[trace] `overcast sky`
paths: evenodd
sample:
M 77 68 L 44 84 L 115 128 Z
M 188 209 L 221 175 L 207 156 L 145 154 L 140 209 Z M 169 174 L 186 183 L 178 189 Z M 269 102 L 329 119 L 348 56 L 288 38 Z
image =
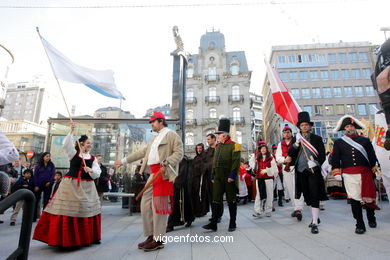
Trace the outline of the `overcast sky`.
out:
M 42 36 L 69 58 L 83 66 L 95 69 L 112 69 L 115 73 L 115 80 L 118 88 L 126 98 L 121 107 L 141 118 L 148 108 L 171 103 L 172 73 L 172 58 L 169 53 L 175 49 L 172 33 L 172 26 L 177 25 L 187 51 L 193 54 L 198 53 L 200 36 L 212 28 L 219 29 L 225 36 L 226 51 L 245 51 L 249 68 L 252 72 L 251 91 L 260 94 L 265 72 L 263 56 L 268 56 L 272 45 L 303 44 L 317 42 L 324 43 L 344 41 L 369 41 L 375 44 L 381 44 L 384 40 L 383 32 L 379 31 L 380 27 L 390 26 L 390 0 L 352 0 L 322 1 L 310 0 L 260 1 L 250 0 L 238 5 L 242 0 L 185 0 L 175 1 L 149 0 L 121 1 L 107 0 L 59 1 L 21 0 L 17 1 L 0 0 L 0 42 L 11 50 L 16 58 L 9 74 L 9 82 L 27 81 L 37 74 L 45 75 L 51 83 L 52 92 L 57 90 L 45 53 L 35 30 L 36 25 L 40 28 Z M 92 114 L 97 108 L 105 106 L 119 106 L 119 100 L 107 98 L 83 86 L 61 82 L 68 101 L 76 105 L 77 114 Z M 80 5 L 85 6 L 107 6 L 107 8 L 73 8 Z M 50 8 L 14 8 L 23 7 L 52 7 Z M 71 8 L 56 8 L 63 5 Z M 121 8 L 112 8 L 116 6 L 124 6 Z M 232 5 L 219 5 L 223 3 Z

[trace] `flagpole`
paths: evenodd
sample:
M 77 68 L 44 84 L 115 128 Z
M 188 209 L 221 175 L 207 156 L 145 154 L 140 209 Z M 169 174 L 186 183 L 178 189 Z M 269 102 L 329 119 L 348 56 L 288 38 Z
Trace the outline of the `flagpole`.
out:
M 45 47 L 43 43 L 41 33 L 40 35 L 39 29 L 40 28 L 36 27 L 36 30 L 43 46 L 48 59 L 50 65 L 52 70 L 53 75 L 56 80 L 58 86 L 62 97 L 65 104 L 66 110 L 67 110 L 70 121 L 72 124 L 74 123 L 69 109 L 64 95 L 60 84 L 58 79 L 54 71 L 54 68 L 49 56 Z M 80 153 L 81 152 L 82 152 L 80 143 L 78 139 L 76 141 L 78 145 Z M 83 156 L 81 156 L 85 167 L 87 166 L 85 162 L 85 160 Z
M 291 112 L 288 105 L 287 104 L 287 103 L 281 91 L 279 91 L 280 96 L 281 96 L 285 106 L 286 106 L 287 112 L 288 112 L 290 117 L 296 127 L 296 123 L 293 117 L 292 116 Z M 301 149 L 304 151 L 305 156 L 308 161 L 309 161 L 309 158 L 307 152 L 305 148 Z M 314 172 L 315 171 L 311 168 L 310 168 L 312 172 L 313 174 Z M 274 75 L 271 76 L 274 78 L 275 82 L 276 81 Z M 288 89 L 286 87 L 286 89 L 288 93 Z M 283 81 L 282 83 L 284 84 Z M 270 64 L 269 65 L 270 67 Z M 299 131 L 299 128 L 298 129 Z

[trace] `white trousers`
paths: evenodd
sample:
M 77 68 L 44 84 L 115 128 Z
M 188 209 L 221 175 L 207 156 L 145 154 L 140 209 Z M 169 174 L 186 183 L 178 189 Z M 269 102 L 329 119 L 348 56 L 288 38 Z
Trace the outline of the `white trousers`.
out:
M 288 195 L 292 202 L 293 207 L 294 205 L 294 210 L 302 210 L 304 205 L 304 200 L 303 193 L 299 199 L 295 199 L 295 171 L 293 170 L 289 172 L 285 171 L 283 171 L 284 185 L 285 183 L 284 189 L 285 187 L 285 194 L 288 193 Z
M 279 176 L 275 178 L 274 179 L 274 190 L 276 186 L 277 190 L 283 190 L 283 184 L 282 184 L 280 176 Z
M 272 212 L 273 200 L 273 179 L 266 179 L 265 182 L 267 197 L 266 199 L 261 200 L 260 197 L 260 193 L 258 185 L 258 180 L 256 180 L 256 188 L 257 192 L 254 207 L 254 211 L 257 213 L 261 214 L 265 212 L 266 213 L 270 213 Z

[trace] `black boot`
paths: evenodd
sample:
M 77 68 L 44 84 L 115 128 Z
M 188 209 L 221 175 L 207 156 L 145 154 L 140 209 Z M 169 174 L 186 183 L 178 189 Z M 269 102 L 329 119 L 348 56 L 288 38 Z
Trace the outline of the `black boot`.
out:
M 229 202 L 228 205 L 229 209 L 230 219 L 228 231 L 231 232 L 235 231 L 236 229 L 236 223 L 237 207 L 237 203 L 235 202 Z
M 278 190 L 278 206 L 283 207 L 283 194 L 284 196 L 283 190 Z
M 367 216 L 369 227 L 374 228 L 376 228 L 377 225 L 376 220 L 375 214 L 375 210 L 367 207 L 366 210 Z
M 224 206 L 220 203 L 214 202 L 211 205 L 212 212 L 212 216 L 209 224 L 203 226 L 204 229 L 208 230 L 217 231 L 217 227 L 218 219 L 220 218 L 222 210 L 221 211 L 221 207 Z
M 355 233 L 358 234 L 363 234 L 366 230 L 363 218 L 362 211 L 362 207 L 360 202 L 355 200 L 351 199 L 351 207 L 353 215 L 356 221 L 356 226 Z

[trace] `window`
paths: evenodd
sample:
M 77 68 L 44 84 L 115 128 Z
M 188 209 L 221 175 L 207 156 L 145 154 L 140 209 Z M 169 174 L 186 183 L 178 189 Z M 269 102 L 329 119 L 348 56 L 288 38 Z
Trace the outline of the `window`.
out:
M 234 108 L 233 109 L 233 120 L 239 120 L 240 118 L 240 108 L 236 107 Z
M 353 97 L 353 92 L 352 87 L 344 87 L 344 91 L 345 97 Z
M 345 113 L 344 105 L 343 104 L 340 104 L 336 105 L 336 114 L 339 115 L 344 115 Z
M 360 69 L 353 69 L 351 70 L 352 74 L 352 79 L 360 79 Z
M 230 67 L 230 71 L 233 76 L 235 76 L 239 74 L 239 66 L 237 65 L 233 65 Z
M 279 76 L 282 81 L 284 82 L 288 82 L 288 76 L 287 72 L 279 72 Z
M 326 98 L 331 98 L 332 96 L 331 92 L 331 88 L 329 87 L 325 87 L 322 89 L 323 95 L 323 97 Z
M 217 80 L 217 74 L 216 67 L 212 66 L 214 67 L 209 67 L 208 70 L 208 76 L 209 80 Z
M 293 82 L 298 80 L 298 72 L 290 72 L 289 71 L 290 81 L 294 81 Z
M 358 62 L 358 57 L 356 52 L 353 52 L 349 53 L 349 59 L 351 63 L 355 63 Z
M 190 67 L 190 68 L 187 69 L 187 78 L 193 78 L 194 69 Z
M 368 54 L 365 52 L 359 52 L 359 61 L 362 62 L 368 62 Z
M 350 79 L 349 72 L 349 70 L 347 69 L 343 69 L 342 72 L 344 81 L 345 80 L 346 80 Z
M 366 106 L 366 104 L 358 104 L 358 114 L 361 115 L 367 115 Z
M 288 62 L 291 63 L 295 63 L 296 61 L 296 56 L 291 55 L 289 56 L 288 57 Z
M 279 64 L 283 64 L 286 63 L 286 57 L 284 56 L 278 56 L 278 62 Z
M 363 97 L 364 95 L 364 90 L 362 86 L 356 86 L 355 88 L 355 92 L 357 97 Z
M 326 55 L 324 54 L 319 54 L 317 55 L 318 61 L 319 62 L 326 62 Z
M 339 53 L 338 56 L 339 60 L 339 63 L 347 63 L 347 57 L 345 53 Z
M 314 106 L 315 110 L 314 111 L 316 116 L 321 115 L 323 115 L 323 106 L 321 105 L 316 105 Z
M 210 97 L 214 97 L 215 98 L 217 93 L 216 92 L 216 87 L 210 87 L 209 90 L 209 95 Z
M 300 96 L 299 89 L 291 89 L 291 92 L 294 98 L 296 99 L 300 99 Z
M 318 71 L 310 71 L 310 77 L 312 81 L 318 81 L 319 80 L 318 75 Z
M 342 92 L 341 87 L 334 87 L 333 89 L 334 97 L 342 97 Z
M 236 131 L 237 143 L 242 144 L 242 132 L 240 131 Z
M 339 74 L 339 70 L 331 70 L 331 75 L 333 80 L 339 80 L 340 78 Z
M 320 73 L 322 81 L 323 80 L 329 80 L 329 71 L 325 70 L 321 70 Z
M 209 111 L 209 117 L 212 118 L 217 118 L 217 110 L 215 108 L 211 108 Z
M 361 71 L 362 78 L 365 79 L 370 79 L 371 75 L 371 72 L 369 68 L 363 68 Z
M 306 60 L 307 58 L 306 62 L 316 62 L 316 55 L 314 54 L 309 54 L 307 55 L 306 56 Z
M 366 96 L 375 96 L 375 94 L 373 86 L 366 86 L 365 88 L 366 92 Z
M 188 109 L 186 113 L 186 119 L 191 120 L 194 118 L 194 111 L 192 109 Z
M 353 114 L 351 115 L 355 114 L 355 105 L 353 104 L 347 104 L 346 107 L 346 113 L 349 114 Z
M 302 71 L 300 72 L 299 73 L 301 82 L 302 81 L 307 81 L 308 79 L 308 72 L 306 71 Z
M 312 97 L 315 98 L 321 98 L 321 95 L 320 88 L 312 88 Z
M 312 106 L 304 106 L 303 109 L 304 111 L 308 112 L 311 117 L 312 115 Z
M 194 96 L 194 92 L 192 88 L 188 88 L 190 89 L 187 89 L 187 93 L 186 94 L 187 100 L 191 102 Z
M 372 103 L 370 104 L 369 105 L 369 111 L 370 115 L 375 115 L 378 110 L 377 108 L 377 104 L 373 103 Z
M 328 54 L 328 60 L 329 64 L 335 64 L 336 62 L 336 54 L 334 53 L 330 53 L 332 54 Z
M 187 145 L 194 145 L 194 134 L 192 132 L 188 132 L 187 134 L 186 132 L 185 143 Z
M 310 93 L 310 89 L 306 88 L 302 88 L 302 98 L 305 99 L 309 99 L 311 98 Z
M 333 105 L 325 105 L 325 115 L 334 115 Z
M 240 94 L 240 87 L 236 85 L 234 86 L 232 86 L 232 95 L 235 96 L 239 96 Z

